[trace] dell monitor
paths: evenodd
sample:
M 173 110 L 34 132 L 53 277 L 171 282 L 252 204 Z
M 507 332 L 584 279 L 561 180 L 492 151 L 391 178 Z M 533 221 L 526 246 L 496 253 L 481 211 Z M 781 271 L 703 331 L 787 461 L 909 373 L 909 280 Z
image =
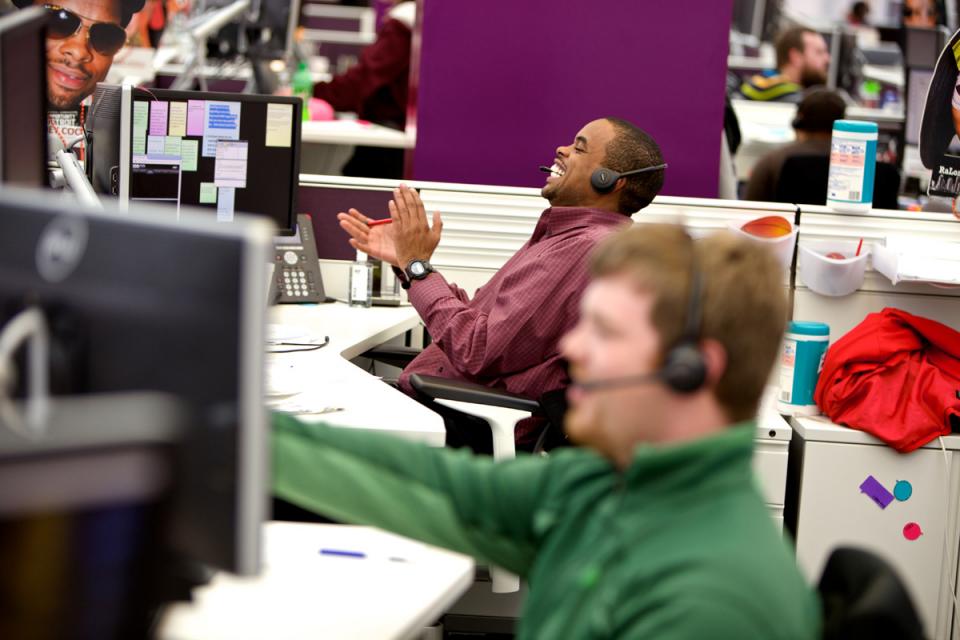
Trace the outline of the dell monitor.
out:
M 0 183 L 32 187 L 41 187 L 48 185 L 46 116 L 47 98 L 45 30 L 47 16 L 40 7 L 32 7 L 13 12 L 0 18 Z
M 298 190 L 302 103 L 299 98 L 274 96 L 132 88 L 100 84 L 95 95 L 90 117 L 92 138 L 88 172 L 96 191 L 119 196 L 121 208 L 141 203 L 166 204 L 174 218 L 184 206 L 205 209 L 218 221 L 230 222 L 238 212 L 259 214 L 270 218 L 282 234 L 291 235 L 295 226 L 296 200 Z
M 136 202 L 125 215 L 76 207 L 66 211 L 62 200 L 44 192 L 3 189 L 0 193 L 0 329 L 27 306 L 40 309 L 46 318 L 51 339 L 50 376 L 53 397 L 124 392 L 160 392 L 180 399 L 195 419 L 186 430 L 180 480 L 185 485 L 176 498 L 170 538 L 172 547 L 184 557 L 247 576 L 259 572 L 260 528 L 268 513 L 268 447 L 263 392 L 264 323 L 267 276 L 264 267 L 272 247 L 274 227 L 265 220 L 250 217 L 226 226 L 184 207 L 177 222 L 152 206 Z

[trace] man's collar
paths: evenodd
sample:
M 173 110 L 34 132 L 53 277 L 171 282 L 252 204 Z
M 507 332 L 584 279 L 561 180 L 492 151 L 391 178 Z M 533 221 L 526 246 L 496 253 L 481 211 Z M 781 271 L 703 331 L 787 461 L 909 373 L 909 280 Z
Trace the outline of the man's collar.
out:
M 585 227 L 613 227 L 629 223 L 630 218 L 624 214 L 590 207 L 556 206 L 547 209 L 542 212 L 531 239 L 535 241 L 574 229 Z

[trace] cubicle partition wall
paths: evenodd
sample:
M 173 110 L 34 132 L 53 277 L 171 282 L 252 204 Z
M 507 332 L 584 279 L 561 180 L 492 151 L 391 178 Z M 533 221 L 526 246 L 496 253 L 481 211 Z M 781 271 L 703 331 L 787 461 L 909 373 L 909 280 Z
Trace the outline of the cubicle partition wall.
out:
M 832 424 L 827 417 L 794 418 L 794 438 L 790 446 L 786 526 L 795 536 L 798 563 L 811 582 L 820 575 L 830 550 L 841 544 L 862 546 L 881 555 L 893 565 L 904 580 L 931 638 L 960 638 L 954 610 L 960 529 L 958 523 L 960 496 L 960 435 L 951 435 L 930 444 L 908 454 L 899 453 L 867 433 Z M 828 297 L 812 291 L 806 267 L 796 274 L 793 314 L 795 319 L 826 322 L 830 327 L 831 344 L 855 326 L 868 314 L 891 306 L 938 321 L 960 331 L 960 289 L 919 282 L 893 282 L 875 269 L 876 246 L 922 241 L 924 254 L 911 257 L 914 268 L 936 260 L 937 248 L 949 242 L 960 243 L 960 222 L 948 214 L 875 210 L 866 214 L 842 214 L 823 207 L 802 206 L 798 250 L 856 247 L 863 238 L 862 251 L 872 251 L 863 280 L 848 296 Z M 869 475 L 892 493 L 897 483 L 905 480 L 913 489 L 907 501 L 895 500 L 882 509 L 859 488 Z M 905 528 L 914 522 L 923 534 L 911 540 Z M 939 275 L 946 278 L 950 271 L 946 267 Z M 949 258 L 939 264 L 949 267 Z M 954 266 L 959 254 L 953 253 Z
M 911 454 L 902 455 L 867 433 L 832 424 L 826 417 L 793 418 L 792 430 L 772 412 L 761 413 L 781 421 L 760 424 L 754 467 L 774 519 L 785 524 L 796 537 L 798 563 L 811 582 L 816 582 L 830 549 L 843 543 L 871 548 L 891 562 L 903 577 L 930 634 L 936 638 L 960 638 L 953 619 L 958 550 L 960 546 L 960 434 L 943 437 L 944 452 L 937 441 Z M 681 222 L 696 236 L 768 215 L 778 215 L 798 224 L 798 256 L 805 249 L 824 250 L 822 242 L 838 246 L 850 259 L 863 238 L 862 253 L 881 245 L 925 243 L 913 268 L 939 258 L 948 270 L 958 258 L 945 243 L 960 243 L 960 223 L 949 214 L 878 210 L 863 214 L 842 214 L 824 207 L 662 197 L 633 217 L 636 223 Z M 549 205 L 535 189 L 421 182 L 409 182 L 420 191 L 428 212 L 440 210 L 444 223 L 443 238 L 432 260 L 445 277 L 473 293 L 528 239 L 542 210 Z M 893 282 L 873 268 L 873 256 L 867 260 L 863 283 L 854 283 L 846 296 L 828 296 L 815 292 L 803 278 L 809 277 L 800 259 L 793 259 L 783 278 L 792 296 L 792 319 L 820 321 L 829 324 L 833 343 L 871 313 L 893 306 L 940 322 L 960 331 L 960 289 L 919 282 Z M 336 227 L 335 211 L 355 204 L 373 218 L 386 214 L 386 204 L 397 181 L 303 175 L 299 203 L 315 217 L 320 258 L 328 291 L 346 291 L 345 234 Z M 858 489 L 869 474 L 891 491 L 898 480 L 908 480 L 913 486 L 913 498 L 881 509 Z M 924 533 L 914 541 L 904 537 L 904 525 L 917 523 Z
M 484 284 L 529 238 L 542 211 L 549 206 L 537 189 L 422 182 L 410 181 L 408 185 L 419 189 L 428 213 L 439 210 L 443 217 L 443 237 L 431 261 L 446 278 L 471 293 Z M 354 206 L 373 218 L 385 217 L 387 201 L 398 181 L 307 175 L 302 175 L 298 201 L 302 211 L 313 216 L 325 289 L 333 297 L 345 297 L 348 278 L 348 260 L 353 260 L 354 253 L 347 243 L 347 236 L 336 224 L 336 212 Z M 768 215 L 780 215 L 793 222 L 797 209 L 791 205 L 662 197 L 633 217 L 636 222 L 681 222 L 696 236 Z M 757 452 L 754 465 L 770 511 L 776 523 L 783 523 L 787 457 L 790 429 L 785 421 L 769 412 L 757 429 Z M 785 270 L 784 285 L 789 285 L 789 270 Z

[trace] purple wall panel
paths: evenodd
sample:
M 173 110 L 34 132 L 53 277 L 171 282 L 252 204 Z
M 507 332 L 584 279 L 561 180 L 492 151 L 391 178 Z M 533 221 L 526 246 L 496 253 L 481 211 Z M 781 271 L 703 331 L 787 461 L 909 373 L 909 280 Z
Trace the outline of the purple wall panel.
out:
M 571 142 L 576 131 L 589 120 L 609 115 L 627 118 L 650 133 L 661 145 L 668 164 L 664 194 L 716 197 L 731 0 L 595 0 L 591 2 L 557 2 L 553 0 L 485 0 L 481 2 L 425 1 L 419 4 L 423 11 L 414 178 L 422 180 L 539 187 L 545 180 L 536 165 L 551 163 L 555 147 Z
M 375 191 L 367 189 L 346 187 L 341 188 L 319 187 L 311 187 L 300 185 L 298 193 L 298 212 L 311 214 L 319 259 L 330 259 L 353 260 L 357 252 L 348 243 L 348 234 L 342 230 L 336 217 L 337 213 L 353 207 L 372 218 L 389 218 L 388 203 L 392 196 L 392 191 Z

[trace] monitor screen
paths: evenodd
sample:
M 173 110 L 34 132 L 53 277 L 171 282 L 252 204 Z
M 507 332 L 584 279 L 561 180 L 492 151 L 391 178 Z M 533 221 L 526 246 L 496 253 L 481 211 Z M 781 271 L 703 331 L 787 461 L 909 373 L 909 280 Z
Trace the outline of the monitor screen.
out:
M 186 431 L 182 475 L 191 481 L 181 496 L 172 537 L 175 547 L 188 556 L 212 566 L 244 574 L 256 573 L 259 563 L 259 528 L 266 515 L 268 454 L 262 388 L 266 271 L 275 229 L 264 220 L 248 217 L 230 225 L 218 224 L 201 212 L 183 211 L 176 222 L 147 205 L 136 203 L 125 216 L 112 211 L 65 210 L 61 198 L 8 188 L 0 192 L 0 328 L 29 304 L 41 308 L 50 327 L 52 392 L 58 395 L 143 391 L 169 393 L 185 402 L 197 422 Z M 22 393 L 26 379 L 17 379 Z
M 939 31 L 933 28 L 904 27 L 904 63 L 907 68 L 917 68 L 934 69 L 942 46 L 942 38 Z
M 48 185 L 46 116 L 47 96 L 45 44 L 46 17 L 43 9 L 37 7 L 13 12 L 0 18 L 0 182 L 24 186 L 39 187 Z
M 282 234 L 292 234 L 295 223 L 299 177 L 300 140 L 302 104 L 299 98 L 242 94 L 122 88 L 111 85 L 98 85 L 90 118 L 93 129 L 90 164 L 91 180 L 96 191 L 118 194 L 122 206 L 143 203 L 169 204 L 175 217 L 183 205 L 203 209 L 220 221 L 231 221 L 238 212 L 268 216 Z
M 934 74 L 933 70 L 907 68 L 906 75 L 905 142 L 910 145 L 919 145 L 921 124 L 929 86 Z

